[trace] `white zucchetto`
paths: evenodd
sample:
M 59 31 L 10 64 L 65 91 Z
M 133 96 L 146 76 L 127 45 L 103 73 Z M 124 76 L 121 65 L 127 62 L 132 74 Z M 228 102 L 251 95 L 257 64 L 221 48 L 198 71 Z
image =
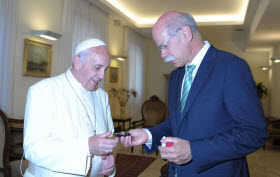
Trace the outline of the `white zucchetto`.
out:
M 98 39 L 92 38 L 93 39 L 88 39 L 82 42 L 76 47 L 75 51 L 75 55 L 76 55 L 85 50 L 92 47 L 105 46 L 107 45 L 102 41 Z

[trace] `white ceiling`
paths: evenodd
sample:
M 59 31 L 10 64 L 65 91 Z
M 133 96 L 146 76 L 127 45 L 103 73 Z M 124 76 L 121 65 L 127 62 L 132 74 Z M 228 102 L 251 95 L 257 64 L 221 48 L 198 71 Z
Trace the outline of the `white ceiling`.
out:
M 280 0 L 88 0 L 114 17 L 121 20 L 122 25 L 126 25 L 131 26 L 143 35 L 147 37 L 151 37 L 151 28 L 158 17 L 167 11 L 173 10 L 191 13 L 198 23 L 199 28 L 203 36 L 207 36 L 207 41 L 209 37 L 214 36 L 216 40 L 242 40 L 244 50 L 249 47 L 271 47 L 280 42 Z

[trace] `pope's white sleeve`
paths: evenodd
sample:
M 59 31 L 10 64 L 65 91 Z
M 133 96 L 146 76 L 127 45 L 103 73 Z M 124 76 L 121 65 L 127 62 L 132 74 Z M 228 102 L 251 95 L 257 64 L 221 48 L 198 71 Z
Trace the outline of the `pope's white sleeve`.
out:
M 106 114 L 108 124 L 109 132 L 111 129 L 112 133 L 111 135 L 113 135 L 114 131 L 114 126 L 111 114 L 110 106 L 108 96 L 106 92 L 105 96 L 105 100 Z
M 106 96 L 105 102 L 106 106 L 107 118 L 109 130 L 112 130 L 112 136 L 114 132 L 114 125 L 112 120 L 110 106 L 108 98 L 108 97 L 107 93 Z M 116 168 L 114 168 L 114 170 L 111 175 L 108 176 L 110 177 L 114 177 L 116 173 Z

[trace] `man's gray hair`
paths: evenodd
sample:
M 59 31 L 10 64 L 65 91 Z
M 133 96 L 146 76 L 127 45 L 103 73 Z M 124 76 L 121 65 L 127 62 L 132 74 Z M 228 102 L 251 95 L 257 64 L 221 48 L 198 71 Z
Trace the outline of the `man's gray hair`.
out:
M 169 17 L 165 22 L 166 27 L 168 32 L 170 36 L 171 35 L 178 29 L 186 25 L 187 26 L 188 26 L 193 34 L 199 39 L 201 39 L 201 36 L 197 26 L 197 24 L 192 15 L 188 13 L 178 12 L 177 14 Z

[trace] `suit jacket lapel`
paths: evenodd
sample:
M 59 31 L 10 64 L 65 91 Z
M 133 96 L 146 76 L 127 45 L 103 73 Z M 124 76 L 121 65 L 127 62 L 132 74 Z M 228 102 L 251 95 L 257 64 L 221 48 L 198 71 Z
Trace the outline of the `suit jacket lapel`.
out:
M 207 79 L 210 75 L 211 72 L 214 67 L 214 63 L 213 61 L 215 58 L 215 48 L 211 46 L 205 56 L 201 63 L 194 80 L 193 81 L 190 91 L 185 104 L 184 110 L 182 114 L 182 118 L 179 118 L 178 131 L 182 122 L 186 117 L 186 115 L 191 105 L 198 94 L 203 85 Z M 180 114 L 180 109 L 179 112 Z

